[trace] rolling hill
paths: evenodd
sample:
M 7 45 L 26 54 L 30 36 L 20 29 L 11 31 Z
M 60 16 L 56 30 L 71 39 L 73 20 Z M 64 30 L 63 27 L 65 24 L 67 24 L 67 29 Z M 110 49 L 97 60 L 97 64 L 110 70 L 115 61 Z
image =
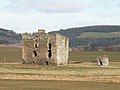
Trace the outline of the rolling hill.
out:
M 120 45 L 120 26 L 110 25 L 99 25 L 97 26 L 92 26 L 82 27 L 72 28 L 66 29 L 62 29 L 58 31 L 49 32 L 50 34 L 57 33 L 64 35 L 70 38 L 70 47 L 82 46 L 89 45 L 89 43 L 91 47 L 96 47 L 101 46 L 99 47 L 109 46 L 116 45 Z
M 58 33 L 66 36 L 69 37 L 70 41 L 70 47 L 86 46 L 95 47 L 103 47 L 116 45 L 120 45 L 120 26 L 112 25 L 100 25 L 96 26 L 92 26 L 82 27 L 70 28 L 66 29 L 62 29 L 58 31 L 53 31 L 48 33 L 51 34 Z M 0 28 L 0 44 L 10 44 L 21 43 L 22 35 L 20 34 L 18 34 L 12 30 L 8 30 Z
M 21 40 L 22 38 L 21 34 L 18 34 L 12 30 L 9 30 L 0 28 L 0 44 L 10 44 L 21 43 Z

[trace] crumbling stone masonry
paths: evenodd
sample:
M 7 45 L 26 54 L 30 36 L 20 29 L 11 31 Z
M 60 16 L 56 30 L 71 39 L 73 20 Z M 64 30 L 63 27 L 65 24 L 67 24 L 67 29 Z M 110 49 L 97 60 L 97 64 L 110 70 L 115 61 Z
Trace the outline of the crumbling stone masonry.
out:
M 27 33 L 23 33 L 22 38 L 22 53 L 23 63 L 27 63 L 31 64 L 33 63 L 37 64 L 58 65 L 56 66 L 62 65 L 66 65 L 68 63 L 68 59 L 69 39 L 65 36 L 59 35 L 61 34 L 56 34 L 50 35 L 47 33 L 45 33 L 45 30 L 38 30 L 38 32 L 33 34 L 33 35 Z
M 109 66 L 109 59 L 105 54 L 104 56 L 98 57 L 97 60 L 97 64 L 100 66 L 106 66 L 104 67 Z

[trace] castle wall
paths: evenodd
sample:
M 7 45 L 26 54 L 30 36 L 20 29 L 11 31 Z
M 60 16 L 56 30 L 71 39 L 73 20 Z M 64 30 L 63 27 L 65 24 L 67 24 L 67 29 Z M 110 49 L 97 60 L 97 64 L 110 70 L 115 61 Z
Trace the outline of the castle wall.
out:
M 45 33 L 40 33 L 42 32 L 38 33 L 35 33 L 35 35 L 28 35 L 28 37 L 25 36 L 27 35 L 23 35 L 23 58 L 25 61 L 25 63 L 34 63 L 41 64 L 45 64 L 45 60 L 49 59 L 48 58 L 48 51 L 47 46 L 48 40 L 47 42 L 48 38 L 48 35 Z
M 38 33 L 34 33 L 33 35 L 30 35 L 26 33 L 23 34 L 22 39 L 22 45 L 23 43 L 22 51 L 22 55 L 24 63 L 29 63 L 44 64 L 48 64 L 48 63 L 52 65 L 57 65 L 59 66 L 61 64 L 67 64 L 68 60 L 68 50 L 69 46 L 68 45 L 69 41 L 67 37 L 57 34 L 52 35 L 48 35 L 48 34 L 43 31 L 45 30 L 40 31 L 40 29 Z
M 57 52 L 56 39 L 56 34 L 54 34 L 53 36 L 52 34 L 50 41 L 51 39 L 51 47 L 52 57 L 50 59 L 53 65 L 57 65 Z
M 36 58 L 34 55 L 34 59 L 36 62 L 34 63 L 41 64 L 45 64 L 45 62 L 48 58 L 48 50 L 47 46 L 48 40 L 48 35 L 45 33 L 39 33 L 35 35 L 34 40 L 34 50 L 37 54 Z
M 56 34 L 56 40 L 57 54 L 57 63 L 58 67 L 59 65 L 63 65 L 68 63 L 68 41 L 69 41 L 67 37 L 63 36 L 62 36 L 58 34 L 57 36 Z
M 24 61 L 24 62 L 29 63 L 33 62 L 32 61 L 32 57 L 33 45 L 33 40 L 32 40 L 30 35 L 28 33 L 24 33 L 22 37 L 22 57 Z

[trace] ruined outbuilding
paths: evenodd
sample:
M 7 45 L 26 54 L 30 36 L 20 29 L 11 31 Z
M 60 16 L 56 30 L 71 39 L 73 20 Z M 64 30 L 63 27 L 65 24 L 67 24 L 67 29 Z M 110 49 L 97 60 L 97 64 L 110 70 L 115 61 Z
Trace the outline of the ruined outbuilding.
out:
M 104 56 L 98 57 L 97 60 L 97 64 L 100 66 L 106 66 L 104 67 L 109 66 L 109 59 L 105 54 Z
M 22 38 L 22 53 L 23 63 L 27 63 L 32 64 L 32 63 L 39 64 L 45 65 L 43 64 L 50 65 L 58 65 L 56 66 L 62 65 L 66 65 L 68 63 L 68 59 L 69 39 L 65 36 L 59 35 L 61 34 L 56 34 L 50 35 L 47 33 L 45 33 L 45 30 L 37 30 L 39 31 L 33 34 L 32 35 L 27 33 L 23 33 Z

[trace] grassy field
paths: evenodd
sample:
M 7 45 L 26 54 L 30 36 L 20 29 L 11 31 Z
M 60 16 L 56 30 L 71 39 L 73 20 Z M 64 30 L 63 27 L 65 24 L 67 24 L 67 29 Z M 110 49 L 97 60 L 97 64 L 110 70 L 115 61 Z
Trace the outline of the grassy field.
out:
M 0 47 L 0 61 L 2 63 L 5 62 L 5 63 L 19 63 L 22 62 L 22 51 L 21 48 L 15 48 L 15 47 Z M 4 59 L 4 58 L 6 58 Z M 4 61 L 5 60 L 5 61 Z
M 72 61 L 87 62 L 96 61 L 96 58 L 99 56 L 107 55 L 110 59 L 110 61 L 120 61 L 120 52 L 103 52 L 89 51 L 72 51 L 71 53 L 70 51 L 69 58 L 70 63 Z M 22 61 L 22 52 L 21 48 L 7 47 L 0 47 L 0 63 L 21 63 Z
M 51 67 L 45 66 L 35 65 L 11 64 L 1 64 L 0 67 L 0 90 L 119 90 L 120 86 L 120 63 L 111 63 L 111 66 L 109 67 L 99 67 L 97 66 L 93 63 L 81 63 L 83 64 L 78 64 L 59 67 Z
M 45 81 L 40 80 L 42 81 L 38 81 L 32 80 L 33 81 L 29 80 L 30 81 L 26 80 L 0 80 L 0 90 L 118 90 L 120 89 L 120 85 L 118 84 L 106 83 L 102 83 L 86 82 L 76 82 L 60 81 L 49 81 L 43 80 Z
M 69 55 L 69 61 L 74 61 L 87 62 L 96 61 L 97 57 L 100 56 L 107 55 L 112 63 L 113 60 L 114 61 L 119 62 L 120 60 L 120 52 L 108 52 L 100 51 L 102 52 L 92 51 L 71 51 Z
M 101 33 L 99 32 L 84 32 L 86 33 L 82 33 L 79 37 L 78 35 L 77 38 L 107 38 L 120 37 L 120 33 L 118 32 L 102 33 L 101 31 Z
M 66 66 L 62 66 L 58 67 L 54 66 L 46 66 L 31 64 L 21 64 L 22 59 L 21 58 L 21 49 L 19 48 L 6 48 L 0 47 L 0 90 L 119 90 L 120 86 L 120 52 L 98 52 L 78 51 L 70 52 L 69 57 L 70 55 L 69 62 L 76 61 L 82 62 L 80 63 L 74 64 L 70 64 Z M 110 59 L 111 62 L 109 67 L 101 67 L 96 65 L 96 62 L 93 63 L 92 61 L 96 61 L 96 59 L 98 56 L 102 56 L 103 55 L 107 55 Z
M 100 67 L 95 64 L 97 63 L 84 63 L 86 62 L 78 64 L 73 64 L 65 66 L 57 67 L 51 67 L 39 65 L 21 64 L 1 64 L 0 67 L 0 79 L 12 79 L 33 80 L 55 80 L 72 81 L 86 81 L 97 82 L 116 83 L 120 83 L 120 61 L 119 63 L 117 62 L 110 63 L 110 66 L 108 67 Z

